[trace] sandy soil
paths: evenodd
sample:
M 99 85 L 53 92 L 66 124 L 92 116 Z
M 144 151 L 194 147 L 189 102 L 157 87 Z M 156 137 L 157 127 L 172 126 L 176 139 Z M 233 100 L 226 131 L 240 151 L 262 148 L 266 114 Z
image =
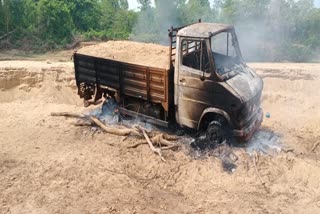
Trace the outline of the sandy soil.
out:
M 125 62 L 135 64 L 151 67 L 166 69 L 170 69 L 169 58 L 169 46 L 164 46 L 156 44 L 135 42 L 129 41 L 107 41 L 109 42 L 102 43 L 92 46 L 83 47 L 77 51 L 78 53 L 93 56 Z
M 251 157 L 244 148 L 231 148 L 238 157 L 236 170 L 232 173 L 223 170 L 221 159 L 215 157 L 197 158 L 188 154 L 187 147 L 175 152 L 169 151 L 163 153 L 168 162 L 164 163 L 145 146 L 141 146 L 135 149 L 127 149 L 127 145 L 135 142 L 132 138 L 122 143 L 122 138 L 98 132 L 93 135 L 93 129 L 70 126 L 72 119 L 51 117 L 50 112 L 68 111 L 79 112 L 86 111 L 81 105 L 81 100 L 76 96 L 75 85 L 73 78 L 73 66 L 71 62 L 62 62 L 2 61 L 0 68 L 0 213 L 320 213 L 320 167 L 319 163 L 320 145 L 312 153 L 311 148 L 320 138 L 320 89 L 320 65 L 314 64 L 250 64 L 263 78 L 265 82 L 263 101 L 264 111 L 270 113 L 271 117 L 265 120 L 261 129 L 271 131 L 280 136 L 280 144 L 285 150 L 274 156 L 268 155 L 260 155 L 255 168 Z M 258 173 L 265 184 L 261 183 Z

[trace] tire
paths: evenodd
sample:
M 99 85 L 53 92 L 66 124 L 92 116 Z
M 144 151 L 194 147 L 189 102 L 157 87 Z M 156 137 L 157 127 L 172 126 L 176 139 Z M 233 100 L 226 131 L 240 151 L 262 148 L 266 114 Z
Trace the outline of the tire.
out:
M 224 127 L 221 122 L 216 121 L 212 121 L 208 126 L 206 133 L 206 138 L 210 146 L 211 145 L 216 145 L 221 144 L 226 141 L 227 137 L 226 135 L 226 131 Z

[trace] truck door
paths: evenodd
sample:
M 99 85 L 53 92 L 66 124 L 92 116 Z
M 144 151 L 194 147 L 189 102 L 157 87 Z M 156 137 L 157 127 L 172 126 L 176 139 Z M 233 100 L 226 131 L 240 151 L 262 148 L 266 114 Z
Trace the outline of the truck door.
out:
M 180 124 L 192 128 L 197 128 L 199 120 L 204 109 L 208 108 L 208 104 L 204 101 L 208 98 L 208 93 L 205 89 L 206 82 L 210 76 L 210 72 L 213 64 L 211 55 L 208 41 L 199 39 L 182 39 L 181 44 L 179 63 L 179 72 L 177 84 L 178 86 L 178 116 L 178 120 Z

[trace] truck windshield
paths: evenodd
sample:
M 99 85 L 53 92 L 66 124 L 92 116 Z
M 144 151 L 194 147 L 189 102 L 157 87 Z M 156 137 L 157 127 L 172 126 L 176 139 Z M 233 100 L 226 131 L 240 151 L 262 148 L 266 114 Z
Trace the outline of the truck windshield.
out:
M 236 65 L 242 64 L 237 53 L 237 49 L 238 47 L 236 43 L 236 39 L 234 37 L 232 32 L 226 31 L 228 32 L 222 32 L 218 34 L 211 37 L 211 48 L 213 55 L 213 56 L 217 70 L 218 75 L 223 75 L 233 70 L 232 68 Z

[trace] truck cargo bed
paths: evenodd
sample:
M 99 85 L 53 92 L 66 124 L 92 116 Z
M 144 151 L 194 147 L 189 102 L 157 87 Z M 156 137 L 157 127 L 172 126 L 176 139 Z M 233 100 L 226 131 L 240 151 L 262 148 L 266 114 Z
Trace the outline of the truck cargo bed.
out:
M 170 81 L 173 81 L 173 76 L 170 69 L 157 68 L 144 66 L 113 60 L 91 56 L 76 53 L 74 54 L 75 72 L 76 80 L 78 87 L 82 83 L 91 84 L 95 84 L 100 87 L 113 89 L 122 97 L 127 96 L 141 99 L 155 103 L 161 104 L 165 111 L 169 111 L 169 103 L 171 99 L 169 97 Z

